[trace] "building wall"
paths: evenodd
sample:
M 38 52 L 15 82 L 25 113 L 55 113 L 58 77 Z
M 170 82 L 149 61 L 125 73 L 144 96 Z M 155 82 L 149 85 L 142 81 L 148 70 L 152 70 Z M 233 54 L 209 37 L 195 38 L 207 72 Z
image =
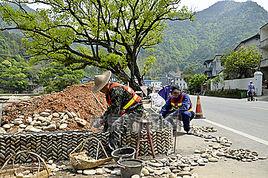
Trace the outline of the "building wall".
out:
M 268 24 L 264 25 L 260 30 L 260 51 L 262 55 L 262 59 L 260 67 L 268 67 Z M 266 72 L 268 72 L 266 68 L 265 71 Z
M 253 81 L 254 85 L 255 85 L 256 93 L 259 97 L 262 93 L 262 73 L 260 72 L 255 72 L 253 78 L 236 79 L 232 80 L 225 80 L 221 83 L 216 84 L 212 83 L 211 84 L 211 90 L 215 90 L 226 89 L 237 89 L 245 90 L 249 89 L 247 88 L 250 81 Z

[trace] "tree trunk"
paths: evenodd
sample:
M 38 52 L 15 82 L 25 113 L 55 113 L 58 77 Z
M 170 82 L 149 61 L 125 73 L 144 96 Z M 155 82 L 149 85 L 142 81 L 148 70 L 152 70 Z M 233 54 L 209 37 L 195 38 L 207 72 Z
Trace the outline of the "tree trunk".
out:
M 136 80 L 131 80 L 131 76 L 130 78 L 121 67 L 118 66 L 114 67 L 108 70 L 111 70 L 113 74 L 114 74 L 121 80 L 126 83 L 129 83 L 130 87 L 136 91 L 141 91 L 141 89 L 139 85 L 134 81 Z

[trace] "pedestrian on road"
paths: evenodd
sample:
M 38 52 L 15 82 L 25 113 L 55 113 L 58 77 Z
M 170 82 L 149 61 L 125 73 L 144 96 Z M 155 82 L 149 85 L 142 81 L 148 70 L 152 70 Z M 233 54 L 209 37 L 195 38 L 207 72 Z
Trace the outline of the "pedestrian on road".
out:
M 253 97 L 255 94 L 255 87 L 252 81 L 250 81 L 248 85 L 248 92 L 247 90 L 248 98 L 251 102 L 252 101 L 254 100 Z
M 110 132 L 109 141 L 109 149 L 113 150 L 121 147 L 121 134 L 125 133 L 128 127 L 128 130 L 132 128 L 132 125 L 135 119 L 141 117 L 144 109 L 141 101 L 141 97 L 137 95 L 133 89 L 128 86 L 122 85 L 116 82 L 109 82 L 111 75 L 111 71 L 107 71 L 100 75 L 95 76 L 94 80 L 95 86 L 93 87 L 93 91 L 96 92 L 100 91 L 106 95 L 106 100 L 108 104 L 108 108 L 103 115 L 98 121 L 98 125 L 104 125 L 104 132 L 108 131 Z
M 177 86 L 172 86 L 171 89 L 171 97 L 167 100 L 165 105 L 162 108 L 160 112 L 160 113 L 173 127 L 173 132 L 176 132 L 177 126 L 175 121 L 174 123 L 174 118 L 177 120 L 180 114 L 183 124 L 184 129 L 188 134 L 190 130 L 190 122 L 192 118 L 193 120 L 194 114 L 194 113 L 192 109 L 192 104 L 190 98 L 188 94 L 182 92 L 180 88 Z

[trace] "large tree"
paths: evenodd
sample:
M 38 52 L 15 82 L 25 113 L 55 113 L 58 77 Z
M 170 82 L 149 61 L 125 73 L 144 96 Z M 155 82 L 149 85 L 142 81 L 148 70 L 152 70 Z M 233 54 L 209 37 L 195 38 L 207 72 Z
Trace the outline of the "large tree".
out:
M 193 15 L 186 7 L 179 8 L 180 0 L 11 0 L 4 0 L 1 4 L 0 11 L 2 18 L 8 24 L 1 30 L 19 29 L 23 32 L 26 38 L 24 40 L 28 48 L 28 52 L 34 58 L 40 60 L 56 60 L 67 64 L 71 64 L 75 63 L 81 65 L 78 67 L 83 68 L 88 65 L 93 65 L 102 68 L 110 70 L 120 79 L 125 82 L 130 82 L 131 86 L 137 90 L 138 86 L 135 82 L 136 78 L 140 86 L 143 79 L 137 63 L 137 58 L 139 53 L 142 48 L 149 48 L 159 43 L 162 38 L 162 34 L 165 24 L 165 20 L 181 20 L 192 19 Z M 40 9 L 36 11 L 28 11 L 25 4 L 37 4 L 42 5 L 47 5 L 45 9 Z
M 226 79 L 245 78 L 253 77 L 253 75 L 260 63 L 261 56 L 260 52 L 256 49 L 257 48 L 253 46 L 251 47 L 242 47 L 235 51 L 233 51 L 225 55 L 221 58 L 221 61 L 224 67 L 224 71 L 225 77 Z

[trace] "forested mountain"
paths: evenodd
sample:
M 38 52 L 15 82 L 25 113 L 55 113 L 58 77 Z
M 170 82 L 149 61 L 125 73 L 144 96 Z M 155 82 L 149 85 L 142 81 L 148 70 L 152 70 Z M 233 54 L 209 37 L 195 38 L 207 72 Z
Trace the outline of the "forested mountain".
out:
M 261 26 L 268 22 L 268 12 L 256 3 L 250 1 L 244 2 L 224 1 L 220 1 L 211 6 L 203 11 L 197 12 L 195 20 L 193 22 L 187 21 L 176 21 L 168 22 L 163 42 L 157 46 L 154 53 L 158 60 L 150 73 L 151 76 L 158 76 L 166 72 L 175 71 L 178 67 L 185 72 L 193 72 L 202 71 L 204 61 L 208 59 L 212 59 L 215 54 L 220 54 L 233 49 L 241 41 L 258 33 Z M 144 52 L 141 56 L 145 56 Z

